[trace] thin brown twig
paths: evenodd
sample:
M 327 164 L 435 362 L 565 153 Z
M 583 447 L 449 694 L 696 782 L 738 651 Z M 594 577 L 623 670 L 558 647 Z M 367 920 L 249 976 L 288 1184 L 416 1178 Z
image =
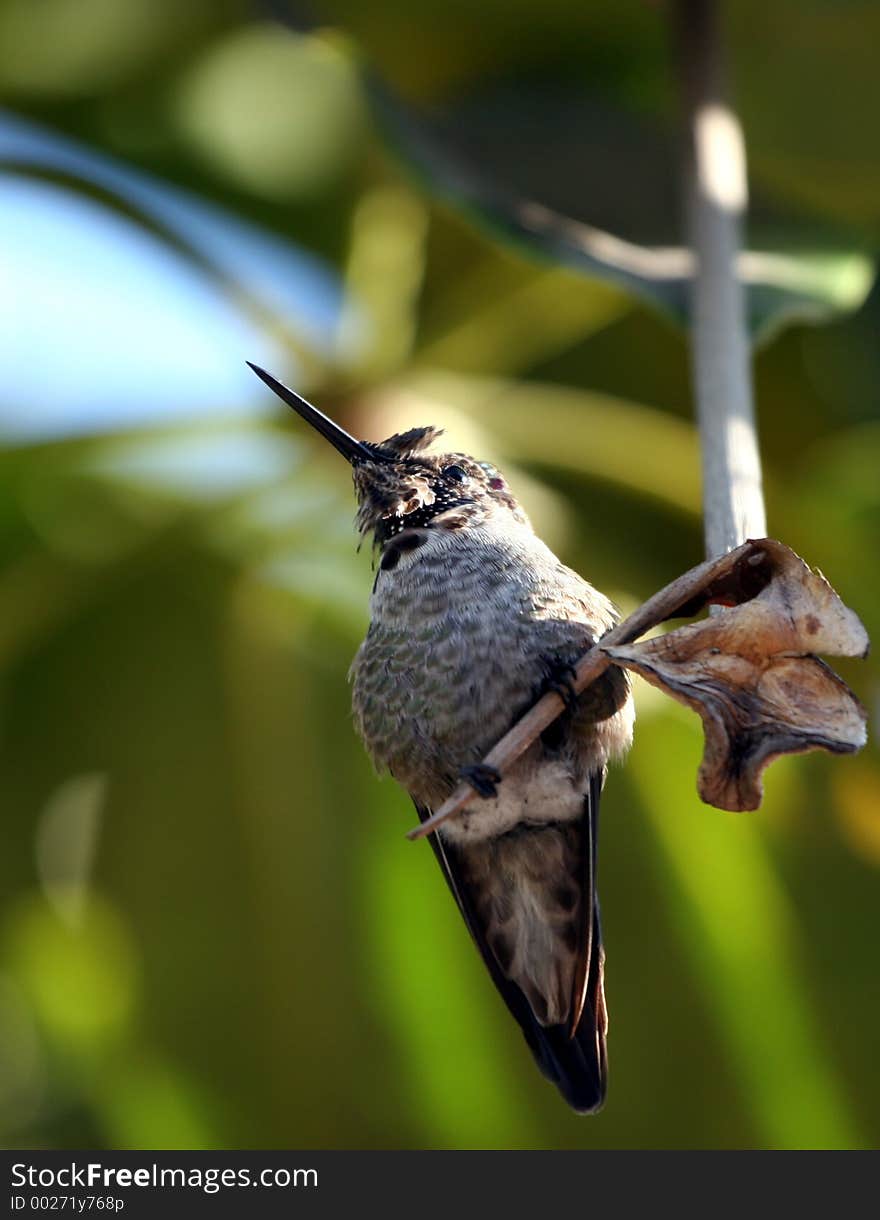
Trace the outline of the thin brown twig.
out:
M 751 540 L 717 560 L 708 560 L 680 576 L 645 602 L 629 617 L 610 631 L 580 659 L 574 668 L 573 688 L 579 693 L 596 680 L 614 662 L 605 654 L 605 649 L 634 641 L 655 625 L 671 617 L 703 594 L 710 579 L 713 585 L 731 573 L 737 564 L 760 555 L 760 541 Z M 551 691 L 541 697 L 484 758 L 483 763 L 504 774 L 538 737 L 563 711 L 565 703 L 557 693 Z M 474 799 L 474 788 L 463 782 L 431 817 L 409 832 L 407 838 L 414 840 L 427 836 Z

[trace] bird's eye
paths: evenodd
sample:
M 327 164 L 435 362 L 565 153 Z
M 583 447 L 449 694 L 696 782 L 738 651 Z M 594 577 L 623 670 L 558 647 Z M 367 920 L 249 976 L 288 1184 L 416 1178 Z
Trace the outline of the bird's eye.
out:
M 456 482 L 463 482 L 467 480 L 468 476 L 464 469 L 458 465 L 453 464 L 444 468 L 442 472 L 445 477 Z

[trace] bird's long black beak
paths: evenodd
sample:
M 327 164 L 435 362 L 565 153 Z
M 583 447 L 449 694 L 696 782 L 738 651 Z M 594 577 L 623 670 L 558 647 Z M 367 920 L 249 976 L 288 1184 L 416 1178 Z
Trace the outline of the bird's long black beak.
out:
M 356 440 L 319 410 L 263 369 L 247 360 L 248 365 L 265 384 L 324 437 L 353 465 L 363 461 L 378 461 L 380 456 L 373 447 Z

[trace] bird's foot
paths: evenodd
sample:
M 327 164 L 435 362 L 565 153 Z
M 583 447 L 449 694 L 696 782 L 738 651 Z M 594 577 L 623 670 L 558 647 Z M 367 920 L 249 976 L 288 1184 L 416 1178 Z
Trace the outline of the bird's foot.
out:
M 548 674 L 542 686 L 542 694 L 552 691 L 561 698 L 568 712 L 573 712 L 578 702 L 579 694 L 574 685 L 576 677 L 576 670 L 572 665 L 558 660 L 548 663 Z
M 459 777 L 473 788 L 479 796 L 485 799 L 492 799 L 497 798 L 497 785 L 502 779 L 501 774 L 494 766 L 482 763 L 463 766 L 459 772 Z

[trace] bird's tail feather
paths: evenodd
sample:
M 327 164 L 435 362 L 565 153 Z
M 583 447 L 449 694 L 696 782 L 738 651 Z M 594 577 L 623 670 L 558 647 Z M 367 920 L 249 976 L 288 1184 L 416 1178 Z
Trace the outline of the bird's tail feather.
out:
M 606 1049 L 607 1017 L 604 994 L 604 951 L 602 943 L 599 912 L 597 904 L 594 908 L 591 961 L 583 1009 L 574 1032 L 568 1024 L 541 1026 L 528 1008 L 516 1014 L 528 1044 L 542 1073 L 556 1085 L 569 1105 L 580 1114 L 596 1112 L 604 1102 L 607 1084 L 607 1053 Z
M 583 887 L 583 933 L 578 955 L 580 962 L 565 1022 L 542 1024 L 523 988 L 503 971 L 495 952 L 487 940 L 484 920 L 478 913 L 474 893 L 460 850 L 434 835 L 430 841 L 449 885 L 494 982 L 521 1029 L 542 1073 L 557 1086 L 567 1102 L 579 1113 L 596 1112 L 604 1101 L 607 1079 L 607 1017 L 604 994 L 604 955 L 596 883 L 596 865 L 599 797 L 602 783 L 601 772 L 592 776 L 579 827 L 580 849 L 576 852 L 580 883 Z M 422 821 L 429 813 L 417 806 Z M 543 833 L 536 827 L 533 834 Z

